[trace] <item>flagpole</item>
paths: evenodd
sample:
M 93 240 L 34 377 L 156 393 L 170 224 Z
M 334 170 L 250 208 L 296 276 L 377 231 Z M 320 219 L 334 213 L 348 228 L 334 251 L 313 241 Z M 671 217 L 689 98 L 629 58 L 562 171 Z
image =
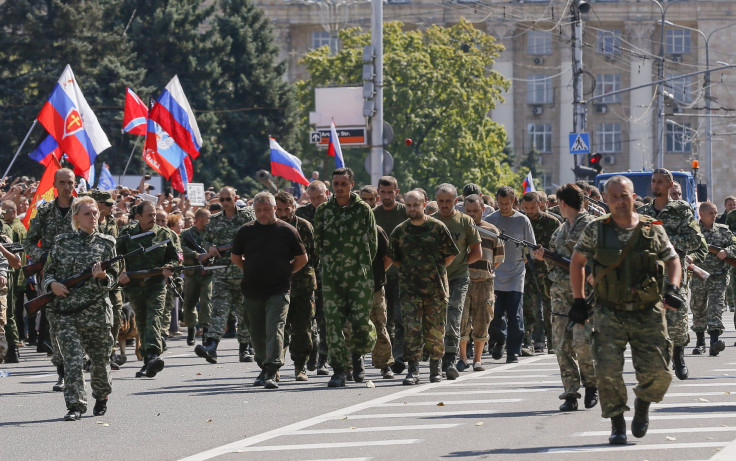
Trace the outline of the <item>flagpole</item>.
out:
M 128 168 L 136 149 L 141 137 L 142 136 L 137 136 L 137 138 L 126 165 L 122 175 L 119 176 L 118 184 L 122 184 L 122 178 L 126 173 Z
M 32 131 L 38 122 L 35 118 L 32 125 L 28 131 L 26 135 L 7 168 L 0 181 L 1 183 L 7 176 L 7 175 L 28 139 Z

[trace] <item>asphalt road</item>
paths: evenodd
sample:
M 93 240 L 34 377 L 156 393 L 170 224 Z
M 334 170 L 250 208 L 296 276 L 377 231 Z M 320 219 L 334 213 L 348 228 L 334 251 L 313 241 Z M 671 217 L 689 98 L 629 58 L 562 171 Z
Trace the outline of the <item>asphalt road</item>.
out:
M 544 355 L 521 359 L 516 365 L 484 358 L 487 372 L 463 372 L 458 380 L 428 385 L 428 365 L 422 364 L 422 385 L 401 386 L 401 379 L 383 380 L 375 369 L 369 369 L 368 378 L 375 385 L 350 383 L 346 389 L 327 389 L 327 377 L 310 376 L 309 383 L 295 383 L 290 362 L 282 370 L 281 389 L 269 391 L 251 386 L 257 374 L 256 365 L 237 362 L 237 342 L 232 338 L 221 343 L 219 364 L 213 366 L 196 357 L 181 337 L 169 341 L 169 351 L 164 354 L 166 369 L 154 379 L 132 377 L 141 364 L 131 361 L 113 374 L 113 389 L 107 415 L 95 418 L 90 411 L 78 422 L 64 422 L 65 407 L 61 393 L 50 391 L 57 378 L 46 356 L 22 347 L 22 364 L 0 366 L 0 370 L 9 370 L 12 375 L 0 379 L 0 460 L 50 459 L 89 460 L 178 459 L 250 460 L 383 459 L 420 460 L 451 458 L 571 460 L 653 460 L 736 459 L 736 334 L 729 330 L 724 337 L 729 347 L 718 358 L 687 355 L 691 378 L 683 382 L 675 379 L 662 403 L 652 405 L 649 434 L 641 440 L 630 435 L 628 446 L 610 447 L 607 442 L 611 422 L 601 418 L 599 407 L 568 413 L 559 412 L 560 375 L 554 356 Z M 634 377 L 631 362 L 626 363 L 626 380 L 633 385 Z M 633 394 L 629 388 L 630 403 L 633 407 Z

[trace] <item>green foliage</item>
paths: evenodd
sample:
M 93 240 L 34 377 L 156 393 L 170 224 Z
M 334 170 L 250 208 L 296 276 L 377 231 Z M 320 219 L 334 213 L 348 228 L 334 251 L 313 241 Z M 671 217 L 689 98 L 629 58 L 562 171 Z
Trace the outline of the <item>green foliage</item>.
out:
M 464 20 L 451 27 L 432 26 L 424 30 L 404 31 L 401 23 L 384 23 L 384 119 L 392 125 L 396 138 L 385 148 L 395 157 L 392 175 L 396 176 L 403 191 L 420 186 L 430 191 L 440 183 L 449 182 L 460 186 L 473 181 L 491 192 L 503 184 L 513 184 L 521 180 L 505 160 L 506 133 L 502 127 L 487 116 L 501 98 L 501 90 L 509 88 L 510 83 L 490 68 L 503 47 L 492 37 L 474 28 L 470 22 Z M 300 126 L 306 165 L 322 165 L 325 153 L 306 146 L 307 113 L 314 108 L 314 88 L 328 86 L 362 86 L 362 48 L 370 42 L 370 35 L 356 28 L 340 31 L 341 50 L 333 56 L 326 47 L 310 52 L 302 60 L 310 74 L 310 80 L 297 83 L 301 107 Z M 356 183 L 367 183 L 369 179 L 362 166 L 368 149 L 346 149 L 346 163 L 358 173 Z M 404 143 L 405 138 L 413 139 L 410 147 Z M 324 166 L 333 166 L 331 161 Z

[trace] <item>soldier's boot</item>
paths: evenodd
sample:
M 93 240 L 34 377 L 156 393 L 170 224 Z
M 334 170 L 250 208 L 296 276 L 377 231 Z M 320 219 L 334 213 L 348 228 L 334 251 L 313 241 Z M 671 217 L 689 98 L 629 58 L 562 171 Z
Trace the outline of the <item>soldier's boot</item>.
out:
M 306 372 L 305 364 L 306 363 L 302 360 L 298 361 L 295 361 L 295 380 L 298 381 L 308 381 L 308 376 Z
M 164 367 L 164 360 L 159 357 L 157 353 L 150 352 L 148 356 L 148 361 L 146 371 L 145 373 L 146 377 L 152 378 L 156 376 L 157 373 L 162 371 Z
M 58 378 L 57 382 L 52 388 L 53 391 L 59 392 L 63 392 L 65 389 L 65 381 L 64 383 L 65 372 L 63 364 L 58 366 L 57 367 L 57 372 Z
M 390 366 L 386 366 L 381 368 L 381 374 L 383 379 L 392 379 L 396 376 L 395 375 Z
M 319 339 L 318 335 L 314 335 L 313 340 L 313 346 L 306 364 L 306 369 L 310 371 L 315 371 L 317 368 L 317 362 L 319 346 Z
M 684 358 L 684 346 L 674 346 L 673 351 L 673 366 L 676 375 L 678 379 L 683 380 L 687 379 L 689 375 L 689 371 L 685 363 Z
M 575 411 L 578 409 L 578 405 L 577 398 L 575 397 L 567 397 L 564 402 L 560 405 L 559 410 L 562 412 L 568 412 Z
M 120 370 L 120 366 L 115 362 L 111 360 L 110 359 L 109 365 L 110 363 L 110 369 L 113 371 L 118 371 Z
M 246 343 L 240 343 L 239 348 L 239 358 L 240 362 L 254 362 L 254 356 L 252 352 L 252 348 L 249 347 L 250 345 Z
M 279 380 L 278 375 L 278 371 L 270 368 L 266 372 L 264 386 L 265 389 L 277 389 L 280 387 L 277 383 Z
M 587 410 L 596 406 L 599 400 L 598 393 L 598 387 L 585 387 L 584 405 Z
M 365 372 L 364 357 L 362 354 L 354 353 L 352 355 L 352 362 L 353 368 L 352 373 L 354 381 L 357 383 L 363 382 L 365 378 Z
M 139 371 L 136 372 L 135 376 L 136 378 L 140 378 L 146 375 L 147 366 L 148 362 L 148 358 L 146 357 L 144 357 L 144 364 Z
M 106 414 L 107 408 L 108 399 L 106 396 L 104 399 L 100 400 L 96 400 L 95 405 L 93 409 L 93 415 L 96 416 L 103 416 Z
M 635 412 L 631 425 L 631 431 L 634 436 L 638 438 L 644 437 L 647 433 L 649 421 L 648 410 L 649 412 L 650 402 L 644 401 L 637 397 L 634 402 Z
M 533 356 L 534 354 L 534 350 L 531 339 L 531 334 L 530 332 L 526 332 L 524 338 L 523 344 L 521 350 L 521 355 L 524 356 Z
M 187 345 L 190 346 L 194 346 L 195 342 L 195 328 L 193 327 L 188 327 L 187 332 Z
M 446 376 L 448 380 L 455 380 L 459 377 L 459 373 L 455 363 L 456 353 L 445 353 L 443 360 L 443 366 Z
M 430 368 L 430 382 L 435 383 L 442 381 L 442 376 L 440 364 L 440 359 L 431 359 L 429 364 Z
M 5 358 L 4 363 L 19 363 L 19 351 L 18 346 L 19 345 L 15 344 L 8 347 L 8 349 L 7 354 Z
M 414 385 L 419 384 L 420 379 L 419 378 L 419 373 L 418 366 L 419 362 L 415 360 L 410 360 L 408 363 L 408 371 L 406 376 L 402 384 L 405 385 Z
M 263 368 L 252 385 L 257 387 L 265 385 L 266 375 L 268 373 Z
M 692 352 L 693 355 L 701 355 L 705 354 L 705 332 L 696 332 L 696 345 Z
M 502 358 L 504 349 L 505 341 L 497 341 L 494 345 L 491 350 L 491 355 L 494 360 L 499 360 Z
M 194 351 L 198 357 L 204 358 L 207 362 L 215 364 L 217 363 L 217 348 L 219 343 L 220 342 L 212 338 L 207 338 L 204 344 L 196 346 Z
M 328 387 L 345 387 L 346 383 L 346 374 L 344 370 L 333 366 L 333 374 L 331 378 L 328 383 Z
M 609 445 L 625 445 L 627 442 L 626 429 L 626 425 L 623 413 L 611 418 L 611 428 L 612 426 L 611 434 L 609 437 Z
M 327 368 L 327 355 L 319 354 L 319 356 L 317 366 L 317 375 L 324 376 L 325 376 L 329 375 L 329 371 Z
M 65 422 L 66 421 L 77 421 L 81 419 L 81 411 L 77 410 L 79 409 L 70 409 L 64 417 Z
M 719 339 L 719 334 L 717 330 L 709 332 L 710 339 L 709 356 L 718 356 L 719 353 L 724 350 L 726 346 L 724 341 Z
M 391 370 L 392 370 L 394 374 L 399 374 L 403 372 L 406 368 L 406 363 L 402 360 L 396 360 L 392 366 L 391 364 Z

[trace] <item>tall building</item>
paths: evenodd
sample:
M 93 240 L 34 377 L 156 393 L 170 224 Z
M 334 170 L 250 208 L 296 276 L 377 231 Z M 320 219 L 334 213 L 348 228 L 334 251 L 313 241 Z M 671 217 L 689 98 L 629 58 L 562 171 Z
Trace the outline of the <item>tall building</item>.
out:
M 653 81 L 720 67 L 736 61 L 730 45 L 736 42 L 736 3 L 731 0 L 688 0 L 676 2 L 647 0 L 590 0 L 591 8 L 583 17 L 583 99 L 633 87 L 638 89 L 588 102 L 586 131 L 590 134 L 591 151 L 601 153 L 603 166 L 608 171 L 649 169 L 656 165 L 659 120 L 663 120 L 661 144 L 664 167 L 689 170 L 692 160 L 699 160 L 701 182 L 707 182 L 708 170 L 707 153 L 706 74 L 672 79 L 664 84 L 665 99 L 664 116 L 657 116 L 657 87 Z M 488 0 L 484 2 L 464 0 L 389 0 L 384 5 L 384 21 L 402 21 L 407 29 L 456 24 L 462 16 L 501 42 L 505 48 L 493 67 L 513 83 L 490 116 L 503 125 L 519 157 L 534 149 L 540 152 L 544 187 L 572 181 L 575 158 L 569 152 L 568 136 L 573 130 L 573 64 L 569 2 L 565 0 Z M 310 50 L 325 45 L 338 50 L 337 29 L 354 26 L 370 29 L 371 10 L 369 1 L 335 0 L 319 1 L 257 0 L 275 24 L 284 59 L 289 63 L 288 78 L 294 82 L 309 77 L 297 60 Z M 730 142 L 736 134 L 736 68 L 710 72 L 714 198 L 719 204 L 725 196 L 736 192 L 736 156 Z

